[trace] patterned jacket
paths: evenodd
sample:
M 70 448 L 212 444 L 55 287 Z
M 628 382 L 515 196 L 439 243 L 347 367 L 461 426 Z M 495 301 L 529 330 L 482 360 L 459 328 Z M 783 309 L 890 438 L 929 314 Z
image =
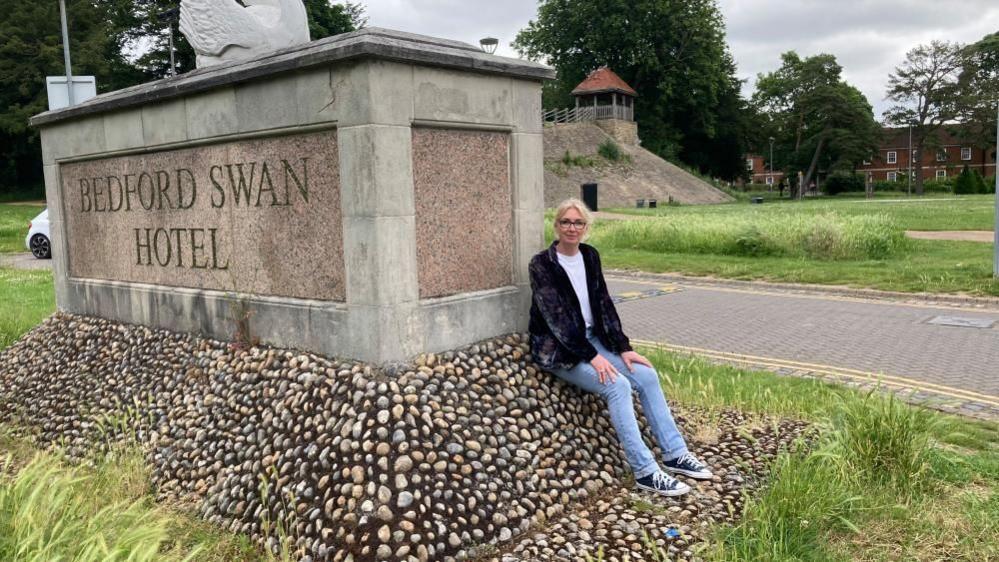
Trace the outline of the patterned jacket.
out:
M 567 274 L 558 262 L 556 251 L 557 240 L 546 250 L 540 252 L 533 257 L 529 266 L 532 291 L 532 302 L 529 327 L 531 348 L 534 361 L 544 369 L 571 368 L 581 361 L 591 361 L 599 352 L 586 340 L 585 325 L 578 299 Z M 595 248 L 586 244 L 580 244 L 579 249 L 582 254 L 586 273 L 587 288 L 593 316 L 593 332 L 610 351 L 618 353 L 632 350 L 629 340 L 622 330 L 621 322 L 609 293 L 603 276 L 599 254 Z

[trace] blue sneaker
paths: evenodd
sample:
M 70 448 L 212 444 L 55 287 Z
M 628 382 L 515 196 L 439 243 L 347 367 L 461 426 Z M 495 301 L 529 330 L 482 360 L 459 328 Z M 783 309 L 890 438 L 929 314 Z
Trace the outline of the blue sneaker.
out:
M 664 496 L 679 496 L 690 492 L 691 488 L 686 484 L 668 475 L 661 471 L 657 470 L 651 474 L 635 480 L 635 487 L 654 492 Z
M 711 479 L 713 475 L 706 465 L 699 460 L 691 453 L 687 452 L 677 458 L 665 463 L 665 471 L 672 473 L 685 475 L 695 479 L 704 480 Z

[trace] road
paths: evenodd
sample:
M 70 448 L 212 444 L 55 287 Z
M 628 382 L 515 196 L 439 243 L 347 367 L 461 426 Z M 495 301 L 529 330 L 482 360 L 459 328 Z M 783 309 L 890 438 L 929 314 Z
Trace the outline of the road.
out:
M 878 381 L 890 388 L 909 390 L 929 402 L 938 401 L 946 408 L 990 418 L 999 415 L 999 307 L 983 309 L 945 305 L 843 297 L 818 290 L 808 293 L 771 288 L 764 284 L 734 288 L 722 283 L 675 283 L 608 276 L 610 291 L 621 302 L 617 305 L 627 334 L 634 340 L 666 345 L 670 349 L 697 353 L 715 359 L 747 366 L 856 382 Z

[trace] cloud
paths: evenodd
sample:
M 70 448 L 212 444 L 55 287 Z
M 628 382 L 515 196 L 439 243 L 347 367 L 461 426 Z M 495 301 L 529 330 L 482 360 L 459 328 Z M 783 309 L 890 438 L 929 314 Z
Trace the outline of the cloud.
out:
M 751 96 L 757 73 L 773 71 L 780 65 L 780 53 L 793 49 L 803 56 L 827 53 L 834 55 L 843 68 L 845 79 L 863 92 L 874 107 L 876 117 L 890 105 L 884 98 L 889 74 L 903 61 L 907 50 L 935 39 L 968 43 L 999 30 L 999 4 L 994 0 L 719 0 L 718 4 L 726 23 L 729 46 L 738 66 L 738 75 L 747 81 L 742 93 Z M 537 0 L 412 0 L 370 0 L 365 2 L 370 25 L 460 40 L 476 45 L 481 37 L 492 36 L 501 40 L 496 54 L 517 56 L 510 45 L 519 30 L 536 16 Z
M 844 70 L 844 79 L 864 92 L 878 116 L 892 104 L 884 99 L 889 74 L 903 62 L 907 51 L 918 45 L 935 40 L 969 43 L 999 29 L 999 6 L 992 0 L 946 1 L 915 0 L 884 2 L 865 0 L 802 0 L 794 2 L 782 2 L 759 0 L 720 0 L 719 5 L 725 18 L 730 49 L 737 63 L 739 77 L 748 80 L 743 94 L 751 95 L 757 74 L 772 71 L 780 65 L 780 53 L 793 50 L 804 56 L 826 53 L 834 55 Z

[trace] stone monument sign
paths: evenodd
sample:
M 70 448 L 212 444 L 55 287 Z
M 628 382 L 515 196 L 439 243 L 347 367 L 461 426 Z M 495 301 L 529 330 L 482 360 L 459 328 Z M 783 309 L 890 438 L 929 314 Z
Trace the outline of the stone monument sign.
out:
M 98 96 L 82 104 L 34 116 L 31 123 L 41 130 L 47 197 L 53 234 L 57 304 L 62 310 L 231 339 L 240 321 L 262 342 L 371 361 L 399 360 L 420 352 L 449 349 L 502 333 L 525 329 L 530 295 L 526 263 L 542 244 L 543 218 L 540 83 L 554 73 L 543 65 L 490 55 L 464 43 L 371 28 Z

